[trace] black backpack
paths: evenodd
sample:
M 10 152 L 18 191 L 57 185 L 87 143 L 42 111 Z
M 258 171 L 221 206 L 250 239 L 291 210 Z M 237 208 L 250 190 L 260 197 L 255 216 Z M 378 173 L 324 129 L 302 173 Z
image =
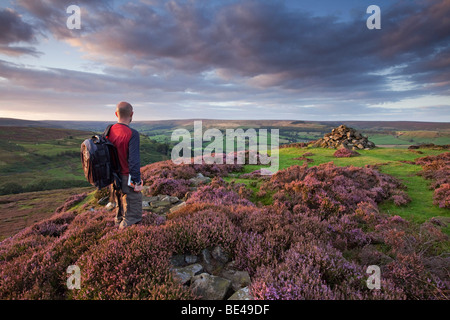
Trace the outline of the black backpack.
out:
M 102 135 L 95 135 L 90 138 L 85 140 L 81 145 L 81 157 L 82 165 L 85 175 L 85 176 L 89 183 L 98 188 L 99 190 L 109 185 L 113 184 L 115 189 L 120 189 L 121 185 L 120 171 L 120 167 L 117 150 L 113 144 L 106 138 L 109 134 L 110 129 L 113 125 L 109 125 Z

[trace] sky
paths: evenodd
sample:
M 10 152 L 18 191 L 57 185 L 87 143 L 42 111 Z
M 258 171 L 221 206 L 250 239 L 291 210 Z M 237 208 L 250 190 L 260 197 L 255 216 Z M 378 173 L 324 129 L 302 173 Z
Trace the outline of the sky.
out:
M 313 1 L 251 0 L 116 1 L 98 0 L 0 0 L 0 117 L 34 120 L 113 120 L 116 103 L 127 100 L 134 106 L 134 121 L 174 119 L 257 119 L 333 121 L 341 120 L 424 121 L 450 122 L 450 0 L 317 0 Z M 66 23 L 71 14 L 66 11 L 70 5 L 77 5 L 81 10 L 80 29 L 69 29 Z M 381 29 L 369 29 L 366 22 L 373 14 L 366 9 L 372 4 L 380 8 Z

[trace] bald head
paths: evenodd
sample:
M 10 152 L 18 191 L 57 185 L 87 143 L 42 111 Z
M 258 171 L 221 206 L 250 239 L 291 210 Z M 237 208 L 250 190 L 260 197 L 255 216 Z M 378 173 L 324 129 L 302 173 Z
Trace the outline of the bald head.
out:
M 130 103 L 122 101 L 117 104 L 115 113 L 118 118 L 118 121 L 121 122 L 131 122 L 132 117 L 133 113 L 133 108 Z

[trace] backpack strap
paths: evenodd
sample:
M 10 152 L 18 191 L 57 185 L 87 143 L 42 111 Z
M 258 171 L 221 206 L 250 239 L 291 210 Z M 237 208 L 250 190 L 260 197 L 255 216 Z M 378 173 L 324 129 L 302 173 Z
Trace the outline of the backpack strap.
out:
M 106 139 L 107 136 L 109 136 L 109 134 L 111 127 L 115 124 L 109 124 L 105 130 L 103 134 L 103 135 Z
M 118 155 L 117 150 L 112 143 L 107 140 L 108 145 L 110 145 L 109 151 L 110 151 L 112 159 L 111 166 L 112 164 L 112 174 L 114 178 L 113 186 L 114 190 L 121 190 L 121 178 L 119 173 L 120 171 L 120 167 Z M 102 136 L 106 139 L 109 135 L 111 127 L 115 124 L 109 124 L 105 130 Z

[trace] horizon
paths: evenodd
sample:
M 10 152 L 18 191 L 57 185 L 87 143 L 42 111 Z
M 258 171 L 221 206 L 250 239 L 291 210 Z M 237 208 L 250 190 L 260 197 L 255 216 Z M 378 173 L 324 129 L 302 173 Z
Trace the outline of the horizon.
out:
M 437 0 L 390 1 L 386 0 L 299 1 L 251 0 L 130 1 L 126 0 L 93 1 L 77 0 L 79 12 L 68 10 L 72 0 L 0 0 L 0 117 L 37 121 L 115 121 L 114 108 L 120 100 L 133 104 L 136 121 L 155 121 L 196 119 L 227 120 L 332 121 L 383 121 L 450 122 L 450 10 L 450 2 Z M 378 19 L 368 8 L 375 4 L 380 10 Z M 368 24 L 378 20 L 380 29 L 370 29 Z
M 315 120 L 293 119 L 229 119 L 223 118 L 219 119 L 209 118 L 185 118 L 181 119 L 161 119 L 157 120 L 153 119 L 149 120 L 132 120 L 131 125 L 134 123 L 145 122 L 175 121 L 287 121 L 285 122 L 293 121 L 316 122 L 401 122 L 424 123 L 432 123 L 449 124 L 450 126 L 450 121 L 431 121 L 409 120 L 344 120 Z M 35 120 L 16 118 L 4 117 L 0 117 L 0 120 L 17 120 L 21 121 L 42 122 L 112 122 L 107 120 L 92 120 L 56 119 L 58 120 L 50 119 Z

